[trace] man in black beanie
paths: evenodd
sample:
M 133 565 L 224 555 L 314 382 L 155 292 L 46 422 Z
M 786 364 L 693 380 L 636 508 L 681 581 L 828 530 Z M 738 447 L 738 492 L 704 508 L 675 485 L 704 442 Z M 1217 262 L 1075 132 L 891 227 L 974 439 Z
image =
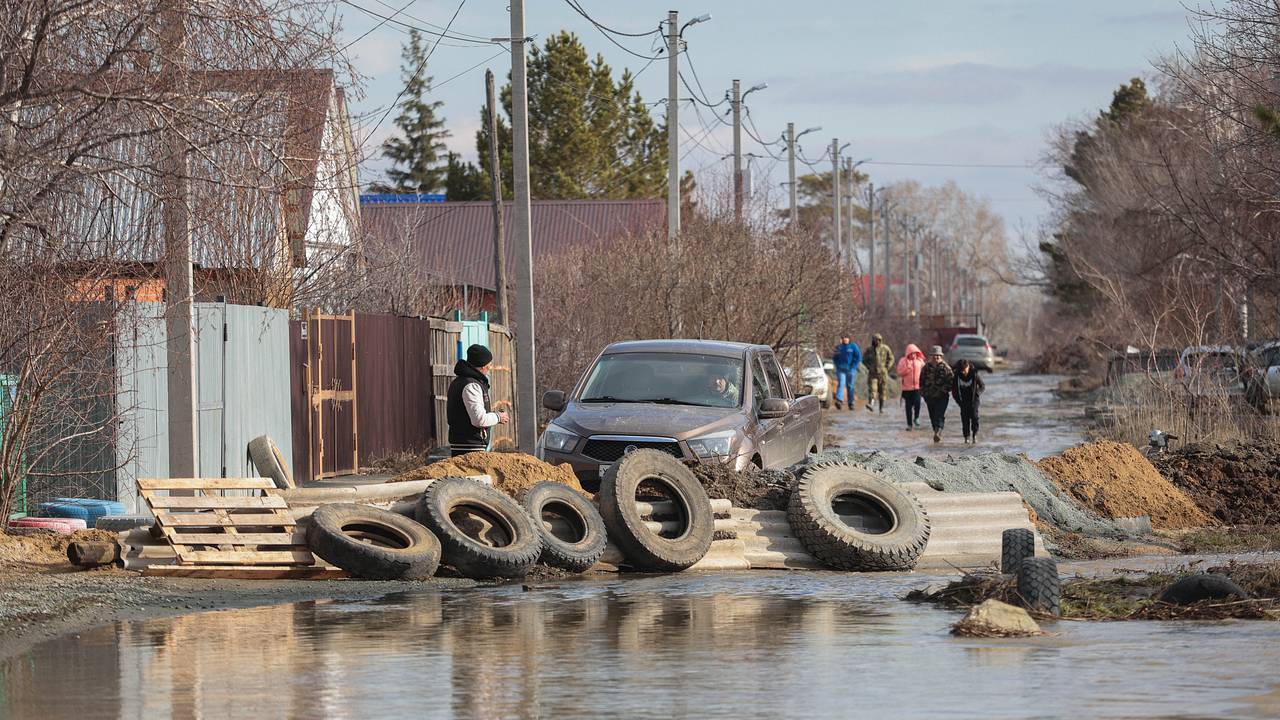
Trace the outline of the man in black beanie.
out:
M 474 344 L 467 349 L 466 358 L 458 360 L 454 369 L 455 377 L 448 390 L 447 400 L 448 438 L 452 455 L 457 456 L 470 452 L 487 450 L 489 443 L 489 428 L 495 425 L 509 423 L 509 415 L 505 412 L 494 413 L 490 409 L 489 380 L 488 375 L 492 358 L 492 352 L 482 345 Z

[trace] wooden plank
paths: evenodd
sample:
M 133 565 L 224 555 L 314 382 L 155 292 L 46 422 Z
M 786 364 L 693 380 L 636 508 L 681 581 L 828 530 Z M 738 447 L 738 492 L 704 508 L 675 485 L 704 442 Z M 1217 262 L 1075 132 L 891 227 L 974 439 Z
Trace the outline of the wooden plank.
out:
M 259 566 L 151 565 L 142 571 L 142 576 L 181 577 L 212 579 L 261 579 L 266 580 L 289 579 L 308 579 L 312 580 L 345 578 L 349 575 L 340 569 L 329 567 Z
M 216 497 L 160 497 L 146 498 L 153 508 L 166 509 L 214 509 L 218 508 L 245 509 L 257 508 L 264 509 L 278 508 L 283 509 L 287 508 L 287 504 L 283 498 L 273 496 L 259 497 Z
M 213 490 L 236 489 L 272 489 L 276 486 L 270 478 L 254 477 L 256 478 L 146 478 L 137 480 L 138 489 L 150 491 L 173 489 L 208 489 Z
M 174 545 L 245 545 L 249 546 L 264 545 L 304 545 L 306 536 L 303 531 L 289 532 L 241 533 L 188 532 L 166 532 L 166 535 Z M 165 530 L 172 531 L 171 527 Z
M 341 390 L 318 390 L 313 394 L 312 399 L 314 405 L 319 406 L 320 402 L 325 400 L 344 401 L 355 401 L 356 395 L 354 390 L 343 391 Z
M 215 527 L 220 527 L 229 521 L 231 525 L 242 527 L 247 526 L 275 526 L 286 525 L 291 526 L 296 523 L 288 513 L 230 513 L 225 521 L 213 513 L 171 513 L 159 512 L 157 518 L 162 526 Z
M 310 565 L 316 562 L 313 554 L 306 550 L 286 550 L 254 551 L 241 549 L 224 551 L 216 550 L 193 551 L 182 545 L 175 545 L 175 550 L 180 561 L 186 564 L 276 565 L 286 565 L 293 564 Z

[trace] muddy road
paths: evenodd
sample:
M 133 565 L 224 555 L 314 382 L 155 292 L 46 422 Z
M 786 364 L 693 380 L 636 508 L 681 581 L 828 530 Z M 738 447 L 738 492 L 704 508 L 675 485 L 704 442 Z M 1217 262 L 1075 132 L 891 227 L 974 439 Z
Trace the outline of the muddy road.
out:
M 921 428 L 907 432 L 904 407 L 900 398 L 886 398 L 884 414 L 867 412 L 862 397 L 855 411 L 828 409 L 824 414 L 827 447 L 854 450 L 877 450 L 902 456 L 931 455 L 943 457 L 993 452 L 1024 453 L 1034 459 L 1054 454 L 1083 441 L 1083 402 L 1060 399 L 1054 391 L 1063 377 L 1048 375 L 1021 375 L 1008 372 L 982 374 L 986 385 L 980 410 L 981 429 L 978 445 L 964 445 L 960 413 L 954 402 L 949 405 L 942 443 L 933 443 L 926 407 L 921 409 Z
M 907 590 L 945 579 L 930 575 L 758 572 L 567 580 L 526 591 L 519 584 L 463 591 L 427 590 L 360 602 L 321 601 L 118 623 L 47 641 L 1 664 L 0 717 L 48 719 L 90 717 L 375 717 L 480 718 L 506 717 L 879 717 L 926 718 L 1280 717 L 1280 623 L 1057 622 L 1045 625 L 1053 636 L 1014 640 L 955 638 L 948 629 L 961 613 L 897 600 Z

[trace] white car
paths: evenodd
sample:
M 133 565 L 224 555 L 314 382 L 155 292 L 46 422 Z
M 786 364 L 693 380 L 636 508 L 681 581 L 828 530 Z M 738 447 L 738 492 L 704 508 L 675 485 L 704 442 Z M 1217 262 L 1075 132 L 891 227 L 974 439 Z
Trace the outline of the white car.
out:
M 829 406 L 831 391 L 823 361 L 815 349 L 811 345 L 798 348 L 789 348 L 781 353 L 784 374 L 792 385 L 800 391 L 810 387 L 807 393 L 817 397 L 823 409 Z M 800 380 L 795 379 L 798 371 Z
M 1185 348 L 1181 353 L 1178 364 L 1174 371 L 1174 377 L 1183 383 L 1190 395 L 1197 398 L 1214 397 L 1231 397 L 1243 395 L 1245 390 L 1240 371 L 1244 363 L 1243 351 L 1235 347 L 1223 345 L 1219 346 L 1194 346 Z
M 1271 403 L 1280 400 L 1280 341 L 1270 341 L 1252 349 L 1247 355 L 1244 383 L 1248 400 L 1263 413 L 1267 412 Z

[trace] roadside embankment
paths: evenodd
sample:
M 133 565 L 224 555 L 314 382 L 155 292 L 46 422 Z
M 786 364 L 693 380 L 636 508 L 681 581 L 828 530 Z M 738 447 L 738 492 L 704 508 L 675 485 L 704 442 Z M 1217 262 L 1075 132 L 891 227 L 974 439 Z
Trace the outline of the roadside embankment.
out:
M 1153 457 L 1153 463 L 1162 474 L 1188 495 L 1221 525 L 1280 525 L 1280 446 L 1266 443 L 1206 444 L 1193 443 Z

